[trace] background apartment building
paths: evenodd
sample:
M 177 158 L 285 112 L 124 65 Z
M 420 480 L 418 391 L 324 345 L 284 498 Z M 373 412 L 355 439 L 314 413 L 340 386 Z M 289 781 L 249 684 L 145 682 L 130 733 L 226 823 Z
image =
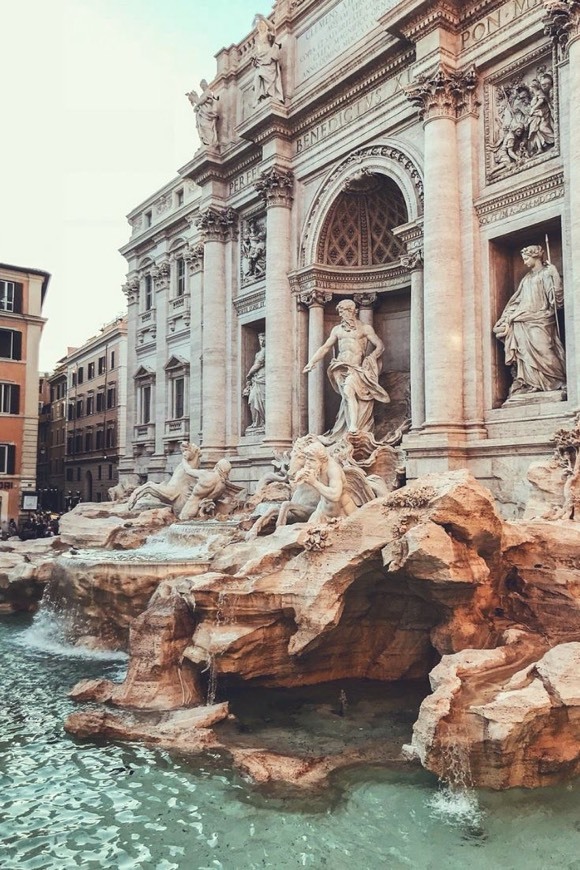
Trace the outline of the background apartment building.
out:
M 108 498 L 107 489 L 118 482 L 118 456 L 124 451 L 125 439 L 127 343 L 125 318 L 118 318 L 103 327 L 98 333 L 78 348 L 70 348 L 49 378 L 50 388 L 50 421 L 47 450 L 50 473 L 44 484 L 43 502 L 45 507 L 55 510 L 68 510 L 80 501 L 104 501 Z
M 40 315 L 51 275 L 44 271 L 0 263 L 0 521 L 4 522 L 18 517 L 22 507 L 22 494 L 36 490 L 36 477 L 39 401 L 38 356 L 40 339 L 45 319 Z

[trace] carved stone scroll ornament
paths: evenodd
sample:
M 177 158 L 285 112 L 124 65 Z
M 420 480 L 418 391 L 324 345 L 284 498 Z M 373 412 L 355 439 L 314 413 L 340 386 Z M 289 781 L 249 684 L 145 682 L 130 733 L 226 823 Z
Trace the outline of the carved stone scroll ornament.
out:
M 316 289 L 314 290 L 306 291 L 299 294 L 297 298 L 298 304 L 309 308 L 313 306 L 324 306 L 332 301 L 333 295 L 331 292 Z
M 353 298 L 355 303 L 359 309 L 364 308 L 372 308 L 374 305 L 378 297 L 378 293 L 363 293 L 359 294 L 354 294 Z
M 255 188 L 268 207 L 273 206 L 281 206 L 290 207 L 293 200 L 294 175 L 291 171 L 282 169 L 273 166 L 272 168 L 261 172 L 260 177 L 256 183 Z
M 218 241 L 223 242 L 235 238 L 237 230 L 238 218 L 236 212 L 230 208 L 218 208 L 212 206 L 200 213 L 196 223 L 197 227 L 200 229 L 204 242 L 211 241 Z
M 405 87 L 406 94 L 411 103 L 416 106 L 422 119 L 427 120 L 434 118 L 446 117 L 456 119 L 466 114 L 477 114 L 479 103 L 476 97 L 477 79 L 477 74 L 474 66 L 460 72 L 451 70 L 440 63 L 437 68 L 429 75 L 419 76 L 413 84 Z
M 544 30 L 547 36 L 551 37 L 558 46 L 561 56 L 565 56 L 568 50 L 570 40 L 580 34 L 580 0 L 543 0 L 545 12 L 544 21 Z
M 128 305 L 132 304 L 138 301 L 139 290 L 140 286 L 139 279 L 135 277 L 135 278 L 130 279 L 121 287 L 122 291 L 126 297 Z
M 167 260 L 153 266 L 151 272 L 156 291 L 165 291 L 169 288 L 170 270 L 170 264 Z
M 423 250 L 417 250 L 406 255 L 401 258 L 401 265 L 410 272 L 421 270 L 424 268 Z
M 190 272 L 193 273 L 200 271 L 203 267 L 203 260 L 204 248 L 202 243 L 194 246 L 188 245 L 184 253 L 184 258 L 188 264 Z

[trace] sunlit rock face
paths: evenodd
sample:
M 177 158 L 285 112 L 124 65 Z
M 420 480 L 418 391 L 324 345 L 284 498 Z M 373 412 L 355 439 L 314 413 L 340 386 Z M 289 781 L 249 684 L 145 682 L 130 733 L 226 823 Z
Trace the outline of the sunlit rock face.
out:
M 149 566 L 119 563 L 107 581 L 99 568 L 100 615 L 93 611 L 93 624 L 107 633 L 104 603 L 109 599 L 111 612 L 126 613 L 125 631 L 130 630 L 130 666 L 124 684 L 81 684 L 73 690 L 75 699 L 105 702 L 118 708 L 104 716 L 75 714 L 66 726 L 76 734 L 101 733 L 182 746 L 181 725 L 173 726 L 169 713 L 214 703 L 217 684 L 221 702 L 241 686 L 296 687 L 351 679 L 389 682 L 430 677 L 433 692 L 424 700 L 406 753 L 442 777 L 462 783 L 496 788 L 551 784 L 575 773 L 580 763 L 580 668 L 579 563 L 574 523 L 537 521 L 508 524 L 500 519 L 490 493 L 465 471 L 430 475 L 388 496 L 367 503 L 350 516 L 318 525 L 296 524 L 250 541 L 228 534 L 213 543 L 211 563 L 166 565 L 148 575 Z M 231 751 L 236 763 L 259 778 L 269 778 L 270 754 L 255 746 L 250 752 Z M 273 766 L 280 775 L 304 784 L 324 777 L 334 764 L 317 761 L 315 776 L 293 760 Z M 75 591 L 90 611 L 86 588 L 91 572 L 79 563 Z M 153 710 L 160 714 L 158 734 L 150 717 Z

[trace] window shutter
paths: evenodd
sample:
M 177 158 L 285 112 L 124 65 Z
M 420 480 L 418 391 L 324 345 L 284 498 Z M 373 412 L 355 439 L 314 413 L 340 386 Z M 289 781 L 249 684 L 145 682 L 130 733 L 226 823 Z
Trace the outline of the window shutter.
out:
M 23 297 L 23 283 L 14 282 L 14 304 L 13 309 L 15 313 L 22 313 Z
M 12 385 L 11 392 L 10 414 L 19 414 L 20 396 L 20 385 Z
M 17 331 L 13 331 L 13 348 L 12 359 L 17 360 L 22 360 L 22 333 Z
M 16 449 L 15 445 L 7 445 L 7 474 L 15 474 L 16 458 Z

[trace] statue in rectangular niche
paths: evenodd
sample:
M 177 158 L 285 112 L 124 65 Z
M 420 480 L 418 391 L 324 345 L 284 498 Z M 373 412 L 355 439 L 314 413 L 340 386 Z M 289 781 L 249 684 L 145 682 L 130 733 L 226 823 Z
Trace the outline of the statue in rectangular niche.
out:
M 241 284 L 245 286 L 263 277 L 266 270 L 266 230 L 265 221 L 263 217 L 250 219 L 244 223 L 241 246 Z
M 556 114 L 554 92 L 554 76 L 551 70 L 543 65 L 528 72 L 499 80 L 495 75 L 486 92 L 486 155 L 488 181 L 492 182 L 557 154 L 556 143 Z
M 564 303 L 562 281 L 556 268 L 547 261 L 544 250 L 540 245 L 531 245 L 521 250 L 522 259 L 529 270 L 508 302 L 493 330 L 498 339 L 504 343 L 506 365 L 511 367 L 513 380 L 509 393 L 509 399 L 525 399 L 527 394 L 544 392 L 563 391 L 566 386 L 565 352 L 560 338 L 557 313 Z

